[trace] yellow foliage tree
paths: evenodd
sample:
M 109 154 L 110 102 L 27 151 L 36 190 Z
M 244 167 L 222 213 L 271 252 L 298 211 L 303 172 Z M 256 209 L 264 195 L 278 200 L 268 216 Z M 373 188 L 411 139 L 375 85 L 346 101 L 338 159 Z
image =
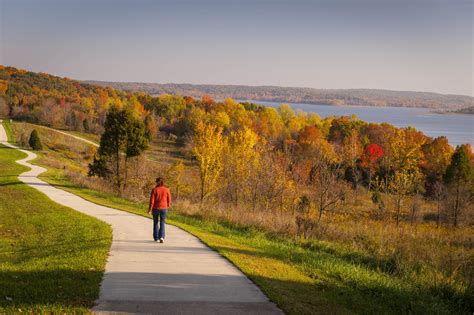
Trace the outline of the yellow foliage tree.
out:
M 395 213 L 395 217 L 397 225 L 399 224 L 402 214 L 403 207 L 403 203 L 406 197 L 414 192 L 422 177 L 421 173 L 417 170 L 413 171 L 409 171 L 405 169 L 397 171 L 389 178 L 386 189 L 388 193 L 394 204 Z
M 219 112 L 211 117 L 211 122 L 215 125 L 223 129 L 227 129 L 230 125 L 230 119 L 227 113 L 222 111 L 219 111 Z
M 199 122 L 196 126 L 195 131 L 193 152 L 199 163 L 200 174 L 201 192 L 200 196 L 201 202 L 206 198 L 214 193 L 218 190 L 218 181 L 224 169 L 224 155 L 227 145 L 227 140 L 222 133 L 222 128 L 209 124 Z
M 241 193 L 250 187 L 247 184 L 252 173 L 257 168 L 259 161 L 259 152 L 255 149 L 259 141 L 259 136 L 248 127 L 244 127 L 242 130 L 231 132 L 229 144 L 226 156 L 226 165 L 225 169 L 227 186 L 234 202 L 237 206 Z
M 176 200 L 180 199 L 179 198 L 180 194 L 187 186 L 183 181 L 184 174 L 185 170 L 185 166 L 182 160 L 180 159 L 171 165 L 167 172 L 172 186 L 174 198 Z
M 412 128 L 408 128 L 406 129 L 396 129 L 393 136 L 390 139 L 390 149 L 392 161 L 391 162 L 393 170 L 413 170 L 417 169 L 423 157 L 422 145 L 426 143 L 427 139 L 424 135 Z
M 4 80 L 0 80 L 0 95 L 5 95 L 6 92 L 8 88 L 8 82 Z

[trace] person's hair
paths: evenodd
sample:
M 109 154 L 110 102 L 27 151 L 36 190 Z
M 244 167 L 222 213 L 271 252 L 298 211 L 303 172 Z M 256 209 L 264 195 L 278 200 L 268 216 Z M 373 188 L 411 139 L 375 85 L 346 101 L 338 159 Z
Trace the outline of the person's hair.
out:
M 157 177 L 156 180 L 156 184 L 159 186 L 163 186 L 164 184 L 163 179 L 161 177 Z

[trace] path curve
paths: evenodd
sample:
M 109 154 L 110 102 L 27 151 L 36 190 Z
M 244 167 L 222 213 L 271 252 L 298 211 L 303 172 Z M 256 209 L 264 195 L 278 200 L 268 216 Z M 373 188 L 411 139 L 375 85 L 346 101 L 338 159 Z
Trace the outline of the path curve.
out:
M 96 313 L 143 313 L 168 314 L 283 314 L 244 274 L 228 261 L 190 234 L 174 226 L 167 225 L 167 236 L 165 244 L 153 243 L 151 233 L 151 219 L 91 203 L 73 194 L 56 188 L 36 177 L 47 169 L 33 165 L 28 162 L 37 156 L 32 152 L 20 149 L 8 142 L 6 133 L 0 119 L 0 143 L 28 154 L 26 158 L 16 162 L 32 169 L 23 173 L 18 177 L 21 181 L 44 193 L 53 201 L 99 219 L 111 225 L 113 230 L 113 239 L 100 290 L 100 295 L 93 310 Z

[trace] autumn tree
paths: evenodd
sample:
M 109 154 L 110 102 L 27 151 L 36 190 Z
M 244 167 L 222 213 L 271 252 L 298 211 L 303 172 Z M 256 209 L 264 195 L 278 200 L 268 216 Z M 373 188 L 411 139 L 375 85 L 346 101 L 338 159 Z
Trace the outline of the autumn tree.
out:
M 259 162 L 259 153 L 256 147 L 259 141 L 258 135 L 245 126 L 243 129 L 232 132 L 229 136 L 229 144 L 226 151 L 226 161 L 224 170 L 226 179 L 226 186 L 235 205 L 237 206 L 240 198 L 245 195 L 245 192 L 249 192 L 249 177 L 254 176 L 253 172 Z
M 257 204 L 261 205 L 264 210 L 272 210 L 279 209 L 281 212 L 287 209 L 288 200 L 287 196 L 291 199 L 294 195 L 294 186 L 288 170 L 289 162 L 285 155 L 281 152 L 273 152 L 267 148 L 264 152 L 259 160 L 256 171 L 252 173 L 250 178 L 252 190 L 252 198 L 254 209 L 256 208 Z
M 450 146 L 446 137 L 438 137 L 433 140 L 428 142 L 422 146 L 423 156 L 420 166 L 422 171 L 426 177 L 425 187 L 428 195 L 435 198 L 439 197 L 439 185 L 441 185 L 442 180 L 447 168 L 450 163 L 454 149 Z
M 39 116 L 39 120 L 43 123 L 48 126 L 55 127 L 60 127 L 64 126 L 65 120 L 65 112 L 57 103 L 53 98 L 48 98 L 43 101 L 43 103 L 40 108 Z
M 169 181 L 171 184 L 173 192 L 174 199 L 177 200 L 180 198 L 180 194 L 183 190 L 187 188 L 187 186 L 183 181 L 185 173 L 185 166 L 182 160 L 180 159 L 171 165 L 171 166 L 168 170 Z
M 350 134 L 353 127 L 349 117 L 345 116 L 342 116 L 332 120 L 330 129 L 329 130 L 328 139 L 329 141 L 334 143 L 341 144 L 346 137 Z
M 0 96 L 0 117 L 4 117 L 5 118 L 9 115 L 10 111 L 8 104 L 6 102 L 4 97 Z
M 186 108 L 186 102 L 182 96 L 174 95 L 162 94 L 156 98 L 156 100 L 153 104 L 153 108 L 155 112 L 158 116 L 163 117 L 168 121 L 179 119 L 183 115 Z
M 137 117 L 130 108 L 126 108 L 120 109 L 114 106 L 108 112 L 104 126 L 105 130 L 100 139 L 100 146 L 96 155 L 93 161 L 89 166 L 89 176 L 97 176 L 106 178 L 112 176 L 115 185 L 121 194 L 127 183 L 128 169 L 128 158 L 139 156 L 147 147 L 148 141 L 146 134 L 146 129 L 143 122 Z
M 296 232 L 298 236 L 302 236 L 307 240 L 316 226 L 315 221 L 311 214 L 311 200 L 306 195 L 302 195 L 298 200 L 296 208 L 296 214 L 295 221 L 297 230 Z
M 452 219 L 453 226 L 457 228 L 461 216 L 466 209 L 472 206 L 474 196 L 473 181 L 474 172 L 472 162 L 472 150 L 470 145 L 466 144 L 457 146 L 455 151 L 451 158 L 451 162 L 447 168 L 443 179 L 448 188 L 447 208 L 448 212 Z
M 203 95 L 201 99 L 202 104 L 203 104 L 206 111 L 207 112 L 208 112 L 215 106 L 215 102 L 214 101 L 211 97 L 212 96 L 207 95 Z
M 200 177 L 201 191 L 200 196 L 201 202 L 206 198 L 216 192 L 219 188 L 218 183 L 219 179 L 222 174 L 224 167 L 224 155 L 227 145 L 227 140 L 222 133 L 222 129 L 211 124 L 206 124 L 201 122 L 197 124 L 195 131 L 193 152 L 199 163 Z
M 322 131 L 318 127 L 310 125 L 311 126 L 306 126 L 300 130 L 297 139 L 299 146 L 299 153 L 304 158 L 311 159 L 315 154 L 319 156 L 319 154 L 327 160 L 333 162 L 337 161 L 338 157 L 335 151 L 333 146 L 325 139 Z
M 432 187 L 432 195 L 435 199 L 437 207 L 437 214 L 436 219 L 437 227 L 440 227 L 441 223 L 441 202 L 444 195 L 445 189 L 445 187 L 441 181 L 436 181 Z
M 278 107 L 278 111 L 284 124 L 288 127 L 289 123 L 290 125 L 291 120 L 295 118 L 295 115 L 293 110 L 289 104 L 281 104 L 279 108 Z
M 380 167 L 386 170 L 390 169 L 393 160 L 392 156 L 391 147 L 392 140 L 395 136 L 396 128 L 389 124 L 385 123 L 379 124 L 371 123 L 361 127 L 362 140 L 365 145 L 366 146 L 372 143 L 376 144 L 381 148 L 383 152 L 383 156 L 378 160 L 378 164 L 380 164 Z
M 372 177 L 376 169 L 377 164 L 380 158 L 384 155 L 384 151 L 383 150 L 378 144 L 374 143 L 369 145 L 364 149 L 364 152 L 361 158 L 361 166 L 367 170 L 368 174 L 368 185 L 369 191 L 370 191 L 372 184 Z
M 284 125 L 283 121 L 276 109 L 269 107 L 265 107 L 257 112 L 257 117 L 256 130 L 259 135 L 270 139 L 274 139 L 278 137 L 283 129 Z
M 390 176 L 389 177 L 386 186 L 386 191 L 389 195 L 393 202 L 396 222 L 398 226 L 400 221 L 400 220 L 404 213 L 403 211 L 404 203 L 407 197 L 415 192 L 417 187 L 421 180 L 421 174 L 416 171 L 410 171 L 403 169 L 397 171 Z
M 422 133 L 411 127 L 403 129 L 397 129 L 392 137 L 390 137 L 390 142 L 391 162 L 389 166 L 391 171 L 406 170 L 413 170 L 418 169 L 423 157 L 422 146 L 424 144 L 428 141 L 427 137 Z
M 225 112 L 224 111 L 220 111 L 213 115 L 211 117 L 210 122 L 214 125 L 221 128 L 221 129 L 226 130 L 229 128 L 230 124 L 230 119 L 229 115 Z
M 340 203 L 344 201 L 347 193 L 347 188 L 345 183 L 339 179 L 342 178 L 342 170 L 339 165 L 330 163 L 330 162 L 321 156 L 314 158 L 314 164 L 311 170 L 310 177 L 310 181 L 312 185 L 314 193 L 314 199 L 318 212 L 318 222 L 320 222 L 323 214 L 336 208 Z

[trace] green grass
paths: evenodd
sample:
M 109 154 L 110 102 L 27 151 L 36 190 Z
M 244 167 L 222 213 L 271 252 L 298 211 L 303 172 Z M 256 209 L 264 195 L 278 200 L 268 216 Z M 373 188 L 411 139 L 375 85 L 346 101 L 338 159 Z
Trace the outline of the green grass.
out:
M 79 313 L 88 312 L 99 292 L 99 287 L 111 241 L 111 228 L 105 223 L 53 202 L 43 194 L 19 181 L 16 176 L 28 169 L 13 162 L 26 156 L 23 153 L 0 145 L 0 313 L 16 313 L 20 312 L 37 313 Z
M 8 141 L 12 142 L 14 138 L 13 135 L 12 127 L 10 122 L 9 119 L 2 121 L 2 125 L 3 125 L 7 135 Z
M 246 228 L 223 222 L 217 222 L 197 217 L 186 217 L 178 214 L 171 209 L 169 222 L 193 234 L 232 262 L 260 287 L 281 308 L 289 314 L 361 313 L 359 314 L 431 313 L 442 314 L 467 312 L 466 306 L 458 306 L 459 298 L 450 296 L 444 297 L 437 291 L 433 291 L 412 281 L 399 278 L 390 272 L 390 262 L 386 263 L 387 268 L 381 269 L 380 263 L 364 253 L 351 250 L 334 243 L 313 241 L 305 242 L 290 240 L 253 228 Z M 63 177 L 62 170 L 50 170 L 42 176 L 44 180 L 48 181 L 95 203 L 146 216 L 146 205 L 137 203 L 86 188 L 76 187 Z

